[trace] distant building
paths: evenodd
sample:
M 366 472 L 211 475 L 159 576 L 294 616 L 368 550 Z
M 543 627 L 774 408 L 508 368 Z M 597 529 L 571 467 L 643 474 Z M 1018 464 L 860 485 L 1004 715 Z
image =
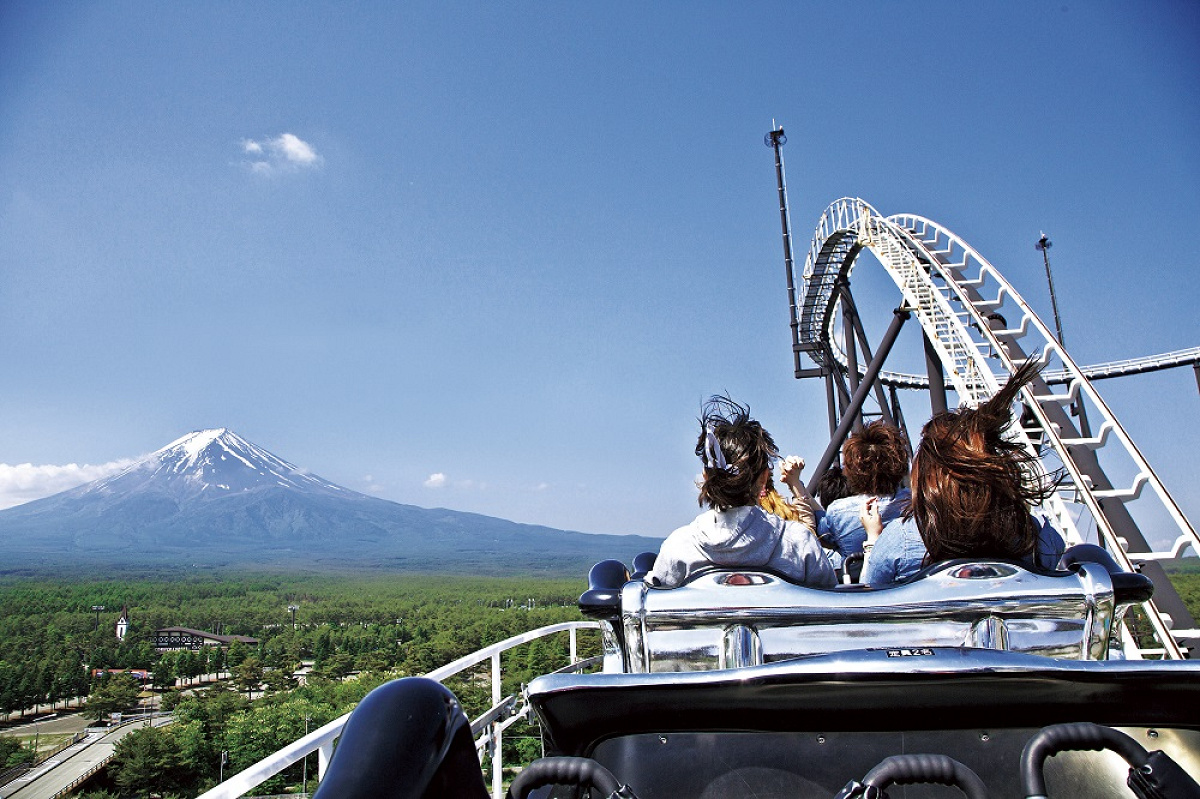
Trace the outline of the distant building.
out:
M 123 606 L 121 614 L 116 624 L 115 629 L 116 638 L 120 641 L 124 641 L 129 627 L 129 618 L 127 606 Z
M 113 675 L 127 673 L 143 682 L 150 681 L 153 677 L 153 672 L 145 669 L 126 669 L 110 668 L 106 669 L 96 668 L 91 670 L 92 677 L 95 678 L 105 675 Z
M 234 642 L 239 642 L 252 647 L 258 646 L 259 640 L 248 636 L 232 635 L 223 635 L 181 627 L 169 627 L 156 630 L 155 637 L 155 647 L 156 651 L 189 650 L 194 651 L 206 646 L 226 648 Z

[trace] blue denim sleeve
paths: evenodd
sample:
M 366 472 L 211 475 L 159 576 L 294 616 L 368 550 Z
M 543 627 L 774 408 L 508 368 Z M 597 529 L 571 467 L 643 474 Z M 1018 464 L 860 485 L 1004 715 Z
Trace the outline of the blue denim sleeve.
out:
M 903 579 L 917 572 L 922 566 L 926 553 L 924 545 L 914 521 L 910 519 L 899 518 L 886 525 L 871 553 L 867 566 L 862 576 L 862 582 L 871 585 L 887 585 Z
M 858 495 L 833 501 L 818 527 L 818 535 L 824 546 L 835 550 L 844 557 L 862 551 L 862 544 L 867 536 L 859 518 L 862 508 L 864 497 Z
M 870 585 L 889 585 L 897 580 L 896 569 L 902 550 L 901 542 L 902 534 L 895 523 L 889 523 L 881 533 L 867 559 L 867 563 L 861 576 L 861 582 Z

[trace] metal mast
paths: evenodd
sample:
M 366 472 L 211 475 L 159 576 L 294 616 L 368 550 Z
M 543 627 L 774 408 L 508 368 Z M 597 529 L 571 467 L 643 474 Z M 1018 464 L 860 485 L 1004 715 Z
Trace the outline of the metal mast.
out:
M 1035 245 L 1036 249 L 1042 252 L 1049 289 L 1058 342 L 1065 347 L 1060 318 L 1048 255 L 1048 251 L 1052 244 L 1045 232 L 1041 232 L 1039 240 Z

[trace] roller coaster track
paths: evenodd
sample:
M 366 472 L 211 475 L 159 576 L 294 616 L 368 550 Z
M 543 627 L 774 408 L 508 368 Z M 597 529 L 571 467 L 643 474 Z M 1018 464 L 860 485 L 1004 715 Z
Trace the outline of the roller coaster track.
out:
M 1200 368 L 1200 346 L 1154 355 L 1101 363 L 1080 367 L 1081 372 L 1087 379 L 1094 381 L 1146 373 L 1190 365 Z M 929 377 L 922 375 L 882 370 L 877 377 L 885 385 L 906 389 L 929 389 Z M 1043 380 L 1049 385 L 1064 385 L 1070 382 L 1072 374 L 1064 370 L 1045 370 L 1042 374 Z M 830 341 L 833 346 L 833 354 L 838 369 L 844 372 L 849 367 L 845 353 L 835 338 Z M 859 364 L 858 369 L 860 376 L 866 373 L 866 366 Z
M 1144 571 L 1156 583 L 1155 599 L 1142 607 L 1154 638 L 1124 631 L 1126 657 L 1186 657 L 1187 645 L 1200 635 L 1160 563 L 1181 557 L 1188 548 L 1200 555 L 1200 537 L 1092 384 L 1093 380 L 1200 362 L 1200 348 L 1081 368 L 1001 273 L 960 237 L 927 218 L 906 214 L 884 217 L 860 198 L 842 198 L 828 207 L 817 224 L 800 279 L 795 281 L 783 213 L 789 286 L 800 285 L 799 299 L 792 290 L 793 347 L 799 376 L 840 374 L 867 375 L 836 341 L 835 320 L 855 311 L 849 291 L 849 276 L 862 249 L 870 249 L 903 294 L 903 309 L 919 320 L 929 350 L 937 356 L 945 382 L 964 404 L 977 404 L 990 397 L 1019 365 L 1034 357 L 1045 367 L 1042 376 L 1021 392 L 1026 413 L 1007 433 L 1037 455 L 1045 472 L 1065 475 L 1059 491 L 1043 507 L 1071 544 L 1085 539 L 1080 531 L 1094 528 L 1098 539 L 1127 569 Z M 929 388 L 929 377 L 876 369 L 877 380 L 893 387 Z M 1075 419 L 1080 406 L 1097 426 L 1095 435 Z M 800 369 L 802 352 L 817 364 L 818 370 Z M 1143 528 L 1161 545 L 1157 550 L 1148 543 Z

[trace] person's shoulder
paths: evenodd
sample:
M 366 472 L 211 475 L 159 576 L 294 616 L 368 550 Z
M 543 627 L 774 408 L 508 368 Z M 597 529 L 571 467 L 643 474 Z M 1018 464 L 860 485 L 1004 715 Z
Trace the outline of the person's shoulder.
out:
M 846 497 L 840 498 L 831 502 L 827 507 L 827 513 L 835 515 L 839 515 L 852 514 L 857 515 L 862 509 L 863 503 L 866 498 L 862 495 L 853 495 Z
M 894 543 L 898 545 L 903 541 L 914 538 L 920 540 L 920 534 L 914 518 L 903 515 L 899 515 L 885 523 L 877 544 L 877 548 L 881 543 L 886 549 L 889 544 Z
M 796 521 L 784 521 L 780 528 L 785 545 L 799 552 L 807 552 L 811 551 L 822 552 L 822 557 L 824 557 L 820 541 L 815 530 L 802 522 Z
M 901 514 L 890 521 L 885 525 L 885 530 L 890 529 L 902 530 L 908 532 L 917 532 L 919 528 L 914 517 L 905 514 Z
M 732 509 L 736 514 L 729 517 L 738 529 L 749 531 L 760 530 L 767 528 L 777 531 L 787 530 L 792 524 L 804 529 L 808 528 L 800 522 L 786 520 L 769 512 L 758 506 L 745 506 L 740 508 Z

